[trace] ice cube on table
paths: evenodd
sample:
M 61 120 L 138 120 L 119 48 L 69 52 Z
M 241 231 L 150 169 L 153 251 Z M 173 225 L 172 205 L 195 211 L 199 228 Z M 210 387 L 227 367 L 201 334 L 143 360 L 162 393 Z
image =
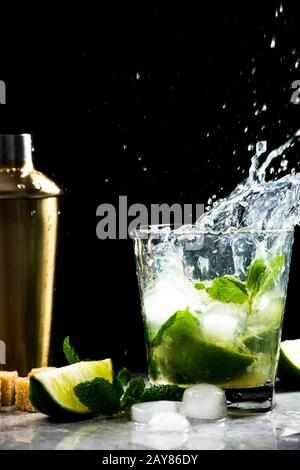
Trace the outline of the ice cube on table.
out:
M 164 431 L 173 432 L 184 431 L 188 430 L 190 425 L 188 420 L 182 414 L 171 411 L 160 411 L 153 415 L 148 424 L 148 428 L 152 431 Z
M 151 324 L 152 329 L 158 328 L 172 315 L 179 310 L 185 310 L 189 305 L 191 311 L 197 309 L 199 306 L 199 301 L 197 292 L 193 285 L 189 285 L 187 280 L 183 276 L 179 276 L 176 272 L 173 274 L 163 275 L 151 284 L 144 292 L 144 309 L 147 321 Z
M 225 393 L 221 388 L 211 384 L 197 384 L 186 389 L 183 395 L 183 399 L 181 411 L 182 414 L 189 418 L 208 420 L 216 420 L 225 418 L 227 414 L 226 398 Z
M 131 407 L 131 416 L 132 420 L 138 423 L 148 423 L 153 416 L 157 413 L 163 411 L 167 411 L 177 413 L 179 413 L 183 402 L 181 402 L 163 400 L 160 401 L 137 403 Z
M 234 306 L 224 304 L 220 302 L 212 302 L 207 308 L 204 314 L 200 316 L 201 328 L 204 338 L 211 341 L 222 342 L 230 342 L 237 338 L 241 334 L 245 331 L 247 319 L 247 313 Z
M 143 448 L 147 448 L 157 450 L 163 450 L 180 449 L 184 445 L 187 440 L 188 436 L 188 432 L 149 432 L 148 427 L 141 427 L 139 429 L 137 424 L 131 433 L 131 441 L 135 444 L 139 445 Z

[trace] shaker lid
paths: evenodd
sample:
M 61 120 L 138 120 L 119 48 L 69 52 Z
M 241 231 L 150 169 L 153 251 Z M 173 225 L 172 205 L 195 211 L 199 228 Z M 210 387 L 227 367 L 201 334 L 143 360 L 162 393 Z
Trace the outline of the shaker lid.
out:
M 32 156 L 32 143 L 30 134 L 0 134 L 0 165 L 2 166 L 9 165 L 7 166 L 17 165 L 15 166 L 23 165 L 26 163 L 31 162 Z

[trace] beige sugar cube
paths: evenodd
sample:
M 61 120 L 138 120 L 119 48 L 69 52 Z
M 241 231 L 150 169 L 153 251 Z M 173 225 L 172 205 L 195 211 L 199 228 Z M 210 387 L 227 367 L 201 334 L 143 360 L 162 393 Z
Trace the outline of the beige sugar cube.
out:
M 18 410 L 30 412 L 34 412 L 36 411 L 34 407 L 32 405 L 29 398 L 29 377 L 18 377 L 16 380 L 16 397 L 15 395 L 16 403 L 16 407 Z
M 4 406 L 10 406 L 14 404 L 15 400 L 15 387 L 16 379 L 18 376 L 18 372 L 16 371 L 0 371 L 1 393 L 1 405 Z

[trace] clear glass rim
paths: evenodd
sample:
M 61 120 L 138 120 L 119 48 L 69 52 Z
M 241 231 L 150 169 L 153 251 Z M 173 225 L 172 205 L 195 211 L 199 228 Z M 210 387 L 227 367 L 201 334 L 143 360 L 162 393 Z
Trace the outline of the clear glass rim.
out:
M 266 233 L 275 234 L 283 234 L 294 233 L 294 229 L 260 229 L 248 227 L 243 228 L 239 229 L 234 229 L 223 231 L 219 231 L 204 229 L 199 228 L 196 224 L 184 225 L 178 225 L 177 227 L 171 224 L 159 224 L 157 225 L 144 225 L 137 227 L 133 228 L 130 233 L 132 238 L 139 238 L 140 235 L 152 235 L 158 235 L 161 229 L 166 228 L 170 228 L 170 232 L 173 232 L 177 235 L 191 235 L 186 229 L 188 227 L 193 229 L 192 235 L 215 235 L 222 236 L 230 235 L 234 235 L 242 233 L 263 234 L 268 234 Z

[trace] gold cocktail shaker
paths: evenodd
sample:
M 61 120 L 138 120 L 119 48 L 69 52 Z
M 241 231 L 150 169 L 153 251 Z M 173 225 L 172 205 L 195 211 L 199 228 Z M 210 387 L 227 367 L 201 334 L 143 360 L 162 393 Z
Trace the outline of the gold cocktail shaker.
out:
M 58 197 L 61 191 L 56 184 L 33 167 L 31 137 L 28 133 L 17 135 L 0 135 L 0 343 L 1 347 L 0 362 L 0 370 L 17 370 L 20 375 L 26 375 L 34 367 L 41 367 L 47 365 L 50 345 L 51 326 L 58 217 Z

